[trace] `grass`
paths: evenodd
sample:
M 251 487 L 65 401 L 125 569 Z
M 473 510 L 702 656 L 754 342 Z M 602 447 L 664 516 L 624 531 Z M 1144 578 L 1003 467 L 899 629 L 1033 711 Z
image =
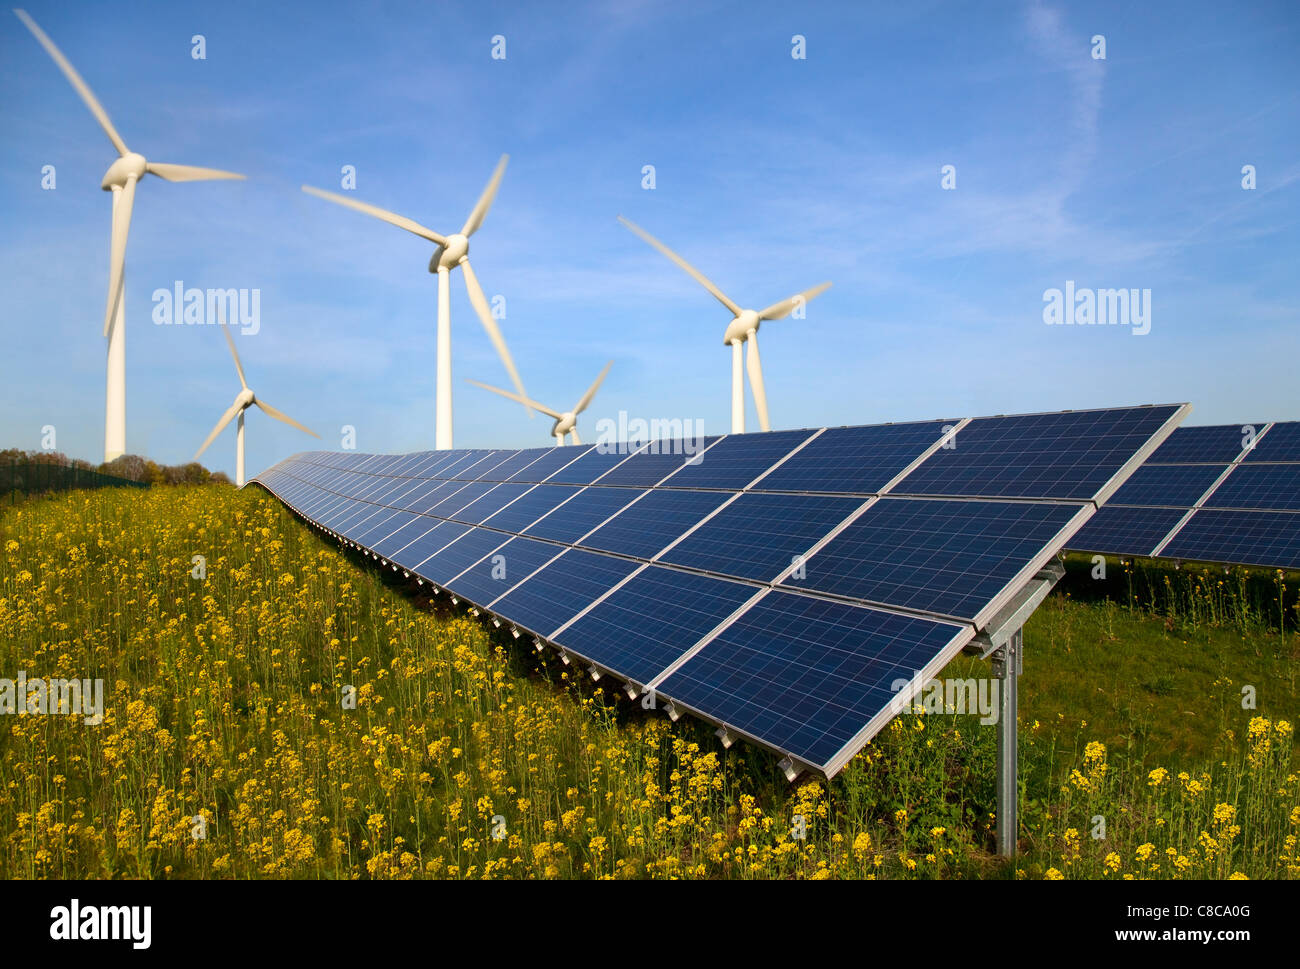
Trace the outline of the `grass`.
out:
M 1022 853 L 1013 867 L 992 856 L 995 735 L 969 715 L 899 716 L 835 781 L 786 784 L 770 755 L 742 745 L 723 752 L 706 725 L 643 711 L 543 655 L 324 542 L 258 489 L 159 487 L 146 492 L 105 490 L 26 502 L 0 512 L 0 676 L 103 678 L 107 695 L 104 722 L 96 727 L 67 716 L 0 716 L 0 874 L 6 877 L 539 878 L 1295 877 L 1300 793 L 1290 762 L 1297 705 L 1294 628 L 1258 606 L 1249 580 L 1240 589 L 1152 583 L 1167 596 L 1145 608 L 1126 591 L 1120 606 L 1075 580 L 1041 607 L 1026 629 L 1026 674 L 1021 682 Z M 987 676 L 987 664 L 967 657 L 950 667 L 949 676 Z M 1243 685 L 1255 686 L 1256 709 L 1241 707 Z M 206 578 L 192 578 L 195 554 L 206 558 Z

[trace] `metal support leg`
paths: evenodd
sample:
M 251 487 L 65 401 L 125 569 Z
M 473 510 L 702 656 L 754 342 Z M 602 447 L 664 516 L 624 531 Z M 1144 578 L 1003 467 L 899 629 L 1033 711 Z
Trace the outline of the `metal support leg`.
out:
M 1018 827 L 1018 748 L 1017 723 L 1018 677 L 1023 670 L 1022 654 L 1023 648 L 1022 629 L 1017 629 L 1006 643 L 993 654 L 993 674 L 1000 680 L 998 733 L 997 806 L 997 851 L 1000 856 L 1010 858 L 1016 854 Z

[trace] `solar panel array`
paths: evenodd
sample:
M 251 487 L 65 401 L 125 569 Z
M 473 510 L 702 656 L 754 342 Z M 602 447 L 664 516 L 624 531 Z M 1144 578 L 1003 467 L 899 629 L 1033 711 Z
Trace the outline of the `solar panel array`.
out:
M 1279 422 L 1270 424 L 1180 427 L 1068 544 L 1074 550 L 1140 557 L 1153 557 L 1300 570 L 1300 422 Z
M 1183 405 L 791 431 L 630 445 L 426 452 L 404 455 L 310 452 L 287 459 L 255 479 L 308 521 L 380 559 L 593 668 L 626 681 L 630 692 L 652 691 L 657 705 L 692 712 L 792 759 L 792 764 L 832 776 L 890 719 L 896 681 L 909 681 L 904 697 L 935 675 L 1050 559 L 1186 414 Z

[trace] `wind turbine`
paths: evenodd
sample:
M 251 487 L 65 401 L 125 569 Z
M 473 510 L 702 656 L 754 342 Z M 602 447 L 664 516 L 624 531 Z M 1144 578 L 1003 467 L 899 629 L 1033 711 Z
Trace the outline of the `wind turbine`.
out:
M 195 455 L 196 462 L 232 419 L 237 417 L 236 485 L 242 487 L 245 482 L 244 412 L 251 406 L 258 406 L 271 417 L 318 438 L 317 434 L 282 412 L 261 401 L 248 386 L 239 356 L 227 325 L 222 325 L 235 365 L 241 385 L 241 389 L 230 408 L 225 412 Z
M 617 219 L 633 232 L 670 259 L 702 285 L 734 315 L 724 334 L 724 344 L 732 347 L 732 382 L 731 433 L 743 433 L 745 421 L 741 345 L 748 344 L 745 365 L 754 398 L 761 431 L 771 430 L 757 338 L 758 330 L 762 321 L 784 319 L 798 305 L 805 304 L 831 286 L 831 282 L 825 282 L 758 311 L 743 309 L 728 297 L 709 279 L 658 240 L 621 215 Z
M 613 361 L 609 361 L 595 380 L 572 410 L 561 413 L 540 403 L 509 391 L 468 379 L 469 383 L 507 398 L 521 403 L 556 419 L 550 434 L 556 439 L 557 446 L 564 446 L 566 433 L 570 435 L 573 445 L 582 444 L 576 429 L 576 419 L 590 404 L 610 369 Z
M 244 179 L 243 175 L 220 170 L 184 165 L 150 162 L 141 155 L 129 150 L 104 109 L 86 83 L 53 42 L 24 10 L 18 9 L 14 12 L 50 55 L 103 128 L 119 154 L 104 176 L 101 189 L 112 192 L 112 223 L 109 284 L 104 323 L 104 337 L 108 339 L 106 393 L 105 462 L 110 461 L 125 453 L 125 392 L 124 259 L 137 182 L 147 173 L 175 182 L 224 179 Z
M 520 398 L 526 397 L 522 383 L 499 328 L 493 318 L 483 291 L 468 259 L 469 239 L 481 226 L 494 200 L 510 156 L 503 154 L 491 178 L 459 232 L 444 236 L 401 215 L 351 198 L 304 185 L 302 191 L 385 221 L 434 243 L 436 247 L 427 270 L 438 275 L 435 449 L 452 449 L 453 434 L 451 380 L 449 272 L 458 266 L 463 269 L 468 296 L 487 334 L 493 343 L 513 382 Z

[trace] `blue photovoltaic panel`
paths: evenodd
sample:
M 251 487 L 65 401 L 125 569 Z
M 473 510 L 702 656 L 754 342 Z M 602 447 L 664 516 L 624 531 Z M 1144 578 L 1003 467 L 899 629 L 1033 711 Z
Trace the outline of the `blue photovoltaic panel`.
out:
M 426 514 L 439 503 L 464 484 L 460 482 L 450 482 L 437 479 L 421 480 L 417 488 L 398 499 L 397 506 L 419 514 Z
M 1182 527 L 1162 553 L 1162 557 L 1214 562 L 1224 562 L 1287 569 L 1300 569 L 1300 514 L 1293 512 L 1266 512 L 1201 509 Z
M 383 538 L 371 546 L 372 550 L 385 558 L 391 558 L 393 554 L 424 534 L 440 523 L 438 520 L 425 516 L 413 516 L 409 521 L 391 534 Z
M 412 470 L 413 476 L 428 479 L 432 479 L 437 477 L 442 468 L 450 466 L 458 460 L 456 452 L 432 452 L 430 460 Z
M 1248 463 L 1269 462 L 1300 462 L 1300 422 L 1277 422 L 1257 441 L 1256 445 L 1247 455 L 1244 460 Z
M 650 565 L 556 637 L 558 644 L 640 685 L 648 683 L 757 592 L 755 587 Z
M 563 446 L 551 447 L 533 462 L 511 475 L 508 480 L 538 483 L 546 480 L 558 470 L 582 456 L 590 448 Z
M 495 487 L 495 482 L 481 482 L 467 481 L 454 483 L 462 484 L 460 488 L 452 492 L 435 506 L 429 510 L 428 514 L 442 518 L 455 518 L 457 513 L 473 502 L 480 498 Z
M 472 466 L 460 469 L 455 474 L 456 478 L 467 479 L 479 481 L 498 481 L 505 480 L 506 475 L 498 476 L 498 469 L 504 464 L 508 464 L 520 454 L 519 450 L 500 450 L 491 453 L 482 461 Z
M 1069 539 L 1069 545 L 1073 550 L 1136 556 L 1149 556 L 1187 512 L 1181 508 L 1131 507 L 1106 504 Z
M 687 463 L 664 483 L 664 487 L 738 490 L 745 487 L 815 432 L 807 430 L 770 432 L 759 435 L 732 435 L 719 439 L 715 437 L 704 438 L 704 449 L 695 461 Z
M 773 580 L 836 526 L 863 504 L 863 499 L 834 496 L 766 494 L 754 492 L 742 494 L 701 527 L 663 555 L 662 561 L 705 571 L 766 582 Z
M 581 546 L 647 559 L 655 555 L 727 500 L 727 493 L 708 491 L 684 491 L 658 490 L 649 492 L 580 542 Z M 581 495 L 574 503 L 583 500 Z
M 408 512 L 385 509 L 382 513 L 376 515 L 365 523 L 354 539 L 359 544 L 373 549 L 378 542 L 391 534 L 416 517 Z
M 498 598 L 521 580 L 564 551 L 563 546 L 517 537 L 510 540 L 502 547 L 483 558 L 464 573 L 449 579 L 443 584 L 457 595 L 482 606 Z
M 1061 542 L 1061 537 L 1111 491 L 1157 434 L 1165 435 L 1176 411 L 1167 408 L 977 420 L 960 429 L 952 462 L 922 461 L 953 421 L 711 438 L 699 464 L 682 466 L 683 453 L 602 453 L 591 447 L 372 455 L 307 452 L 283 462 L 257 478 L 299 513 L 413 574 L 622 677 L 649 683 L 669 699 L 832 774 L 889 716 L 893 682 L 936 670 Z M 1127 494 L 1145 501 L 1179 501 L 1215 469 L 1172 469 L 1144 474 Z M 904 488 L 954 488 L 927 500 L 901 494 L 865 499 L 905 474 Z M 984 474 L 999 460 L 1011 468 L 1008 480 Z M 780 589 L 767 586 L 789 571 L 804 556 Z
M 531 484 L 519 482 L 498 483 L 487 492 L 450 516 L 454 519 L 472 524 L 481 524 L 489 517 L 533 488 Z
M 681 468 L 690 460 L 702 460 L 701 451 L 704 446 L 703 440 L 687 439 L 656 442 L 635 454 L 601 476 L 596 481 L 601 485 L 619 485 L 639 487 L 649 487 Z
M 441 522 L 415 538 L 405 546 L 394 551 L 388 558 L 408 569 L 414 569 L 431 556 L 469 530 L 469 526 L 452 522 Z
M 896 697 L 897 681 L 909 681 L 943 652 L 957 650 L 972 634 L 968 627 L 786 593 L 772 591 L 657 686 L 658 693 L 825 770 Z
M 1238 466 L 1204 503 L 1205 507 L 1232 509 L 1288 510 L 1293 511 L 1300 510 L 1300 465 L 1280 464 L 1243 464 Z
M 514 475 L 520 473 L 544 455 L 550 453 L 554 448 L 535 448 L 518 451 L 515 455 L 496 465 L 488 472 L 483 475 L 483 480 L 504 481 Z
M 574 486 L 535 485 L 529 491 L 485 520 L 483 524 L 493 528 L 517 533 L 578 493 L 581 488 Z
M 571 549 L 490 605 L 492 610 L 516 624 L 546 638 L 640 566 L 630 561 L 596 553 Z
M 1093 498 L 1178 410 L 1173 406 L 1160 406 L 1115 410 L 1085 411 L 971 420 L 956 436 L 954 448 L 940 448 L 893 489 L 894 493 L 945 496 L 971 496 L 995 498 L 1022 497 L 1085 500 Z
M 754 491 L 800 491 L 867 494 L 877 492 L 940 439 L 946 430 L 957 425 L 959 420 L 925 422 L 859 427 L 831 428 L 819 435 L 754 485 Z
M 792 575 L 781 584 L 972 620 L 1018 575 L 1081 510 L 1077 505 L 1048 503 L 972 502 L 883 498 L 805 562 L 805 576 Z
M 525 529 L 524 533 L 531 536 L 572 544 L 637 497 L 640 492 L 633 489 L 589 487 L 580 491 L 572 498 L 556 508 L 539 521 Z M 495 528 L 496 522 L 490 522 Z
M 1227 465 L 1198 464 L 1194 465 L 1158 465 L 1144 464 L 1114 494 L 1107 504 L 1157 506 L 1181 506 L 1184 510 L 1195 505 L 1210 487 L 1226 469 Z
M 419 574 L 430 581 L 439 585 L 444 584 L 508 541 L 509 535 L 484 529 L 472 529 L 418 566 Z
M 639 442 L 604 452 L 593 447 L 575 461 L 556 471 L 547 481 L 554 483 L 589 484 L 605 474 L 642 447 L 644 442 Z

